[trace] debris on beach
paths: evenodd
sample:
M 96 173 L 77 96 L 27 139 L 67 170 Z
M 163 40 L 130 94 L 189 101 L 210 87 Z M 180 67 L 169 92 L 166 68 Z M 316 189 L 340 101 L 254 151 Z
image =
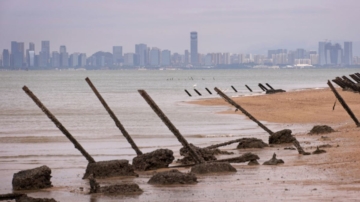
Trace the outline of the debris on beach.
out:
M 157 173 L 151 177 L 149 181 L 147 182 L 150 184 L 171 185 L 172 184 L 192 184 L 197 183 L 197 178 L 195 174 L 191 173 L 183 173 L 175 169 L 172 170 L 163 172 L 161 172 Z
M 320 145 L 317 147 L 322 148 L 331 148 L 333 146 L 329 144 L 322 144 L 324 145 Z
M 291 135 L 292 131 L 289 129 L 285 129 L 280 131 L 279 131 L 269 136 L 269 144 L 277 144 L 292 143 L 295 139 L 295 137 Z
M 293 144 L 298 151 L 299 154 L 305 155 L 309 155 L 312 153 L 306 152 L 305 151 L 301 146 L 299 142 L 295 139 L 294 138 Z
M 51 178 L 51 169 L 45 165 L 43 166 L 32 169 L 26 170 L 24 170 L 14 174 L 13 176 L 12 185 L 14 190 L 29 190 L 42 189 L 52 187 Z
M 158 149 L 154 151 L 149 153 L 142 154 L 137 156 L 133 159 L 132 164 L 135 170 L 143 171 L 156 169 L 163 168 L 167 168 L 173 161 L 174 160 L 173 151 L 172 151 L 168 149 Z
M 285 90 L 281 89 L 273 89 L 275 90 L 270 89 L 266 91 L 266 94 L 271 94 L 280 93 L 287 92 Z
M 296 148 L 292 147 L 285 147 L 284 150 L 296 150 Z
M 313 152 L 311 153 L 313 154 L 317 154 L 326 153 L 326 151 L 321 149 L 320 150 L 318 146 L 317 149 Z
M 29 197 L 25 194 L 17 193 L 11 193 L 9 194 L 0 194 L 0 201 L 7 200 L 15 200 L 15 202 L 58 202 L 52 198 L 48 199 L 49 198 L 35 198 Z
M 223 172 L 237 172 L 237 171 L 230 163 L 226 162 L 209 162 L 205 163 L 197 164 L 191 168 L 191 173 L 200 174 L 216 173 Z
M 310 130 L 309 134 L 325 134 L 333 132 L 334 132 L 336 131 L 329 126 L 325 125 L 317 125 L 315 126 Z
M 201 157 L 206 161 L 209 161 L 216 160 L 215 154 L 217 154 L 219 153 L 215 150 L 204 148 L 200 148 L 190 143 L 189 146 Z M 195 162 L 190 152 L 186 147 L 182 147 L 180 150 L 180 155 L 185 157 L 177 160 L 178 163 L 187 164 L 191 164 Z
M 343 76 L 341 77 L 343 78 L 337 77 L 331 81 L 335 83 L 343 89 L 343 91 L 358 92 L 360 92 L 360 74 L 358 73 L 354 73 L 356 74 L 351 74 L 350 76 L 355 82 L 348 78 L 349 77 Z
M 99 193 L 115 195 L 132 194 L 140 194 L 143 192 L 138 185 L 134 183 L 130 183 L 118 184 L 106 186 L 101 187 L 97 181 L 95 180 L 94 175 L 90 175 L 89 178 L 90 190 L 90 194 Z
M 264 143 L 261 139 L 253 138 L 242 138 L 242 141 L 239 141 L 239 143 L 237 147 L 237 149 L 241 149 L 254 148 L 261 148 L 268 147 L 268 144 Z
M 246 162 L 260 159 L 258 155 L 250 153 L 250 152 L 243 154 L 240 156 L 231 158 L 221 159 L 214 161 L 215 162 L 221 162 L 238 163 L 242 163 Z
M 260 165 L 258 161 L 256 160 L 253 160 L 249 161 L 248 165 L 252 166 L 255 165 Z
M 276 156 L 276 154 L 274 153 L 272 158 L 269 160 L 264 162 L 263 165 L 275 165 L 282 164 L 285 162 L 281 159 L 277 159 Z
M 97 178 L 103 178 L 119 176 L 139 176 L 134 171 L 133 165 L 129 164 L 128 160 L 111 160 L 109 161 L 101 161 L 93 163 L 89 163 L 86 169 L 86 171 L 82 179 L 86 179 L 92 174 Z

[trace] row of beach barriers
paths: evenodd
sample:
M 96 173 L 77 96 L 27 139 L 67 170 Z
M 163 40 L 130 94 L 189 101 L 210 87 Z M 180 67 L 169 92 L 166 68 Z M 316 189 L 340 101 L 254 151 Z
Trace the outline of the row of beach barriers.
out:
M 340 77 L 336 77 L 336 78 L 332 80 L 335 83 L 339 86 L 344 90 L 356 92 L 359 92 L 360 94 L 360 73 L 354 73 L 349 75 L 353 80 L 345 76 Z
M 283 92 L 287 92 L 285 90 L 281 89 L 274 89 L 270 84 L 266 83 L 266 87 L 261 83 L 258 84 L 258 85 L 262 91 L 263 91 L 267 94 L 271 94 Z M 198 90 L 194 88 L 194 92 L 195 91 L 197 95 L 202 96 L 202 95 Z M 186 94 L 190 97 L 192 97 L 192 96 L 188 90 L 186 88 L 185 90 Z M 253 90 L 247 85 L 244 86 L 251 92 L 253 92 Z M 212 94 L 212 93 L 206 86 L 205 89 L 211 96 Z M 231 87 L 236 93 L 238 92 L 236 88 L 232 85 Z

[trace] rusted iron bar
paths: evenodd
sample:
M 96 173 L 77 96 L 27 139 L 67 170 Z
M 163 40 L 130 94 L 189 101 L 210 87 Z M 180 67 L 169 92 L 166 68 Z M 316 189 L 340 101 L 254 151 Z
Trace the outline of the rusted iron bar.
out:
M 89 78 L 87 77 L 85 80 L 93 91 L 104 107 L 108 113 L 115 123 L 115 124 L 119 129 L 128 142 L 135 151 L 137 155 L 139 155 L 143 154 L 132 139 L 131 137 L 123 126 L 117 118 L 116 116 L 107 104 Z
M 348 80 L 344 79 L 343 82 L 347 87 L 352 89 L 352 90 L 356 92 L 360 92 L 360 86 L 358 86 L 354 83 L 353 83 Z
M 233 140 L 226 142 L 218 144 L 212 145 L 204 148 L 209 149 L 214 149 L 220 147 L 229 145 L 235 143 L 237 143 L 244 140 L 244 138 L 240 138 L 240 139 Z
M 358 127 L 360 127 L 360 123 L 359 122 L 353 113 L 344 100 L 333 86 L 329 80 L 328 81 L 327 83 L 328 85 L 331 89 L 333 92 L 335 96 L 343 107 L 347 112 L 353 120 L 357 126 Z
M 193 90 L 200 96 L 202 96 L 200 92 L 196 89 Z
M 74 144 L 75 148 L 79 150 L 84 157 L 86 158 L 89 163 L 95 163 L 95 161 L 85 150 L 77 141 L 67 130 L 56 118 L 41 102 L 25 85 L 23 88 L 23 89 L 25 92 L 35 103 L 48 117 L 63 134 Z
M 179 131 L 171 122 L 167 117 L 161 110 L 148 94 L 147 94 L 145 90 L 138 90 L 138 91 L 140 94 L 145 100 L 153 110 L 159 117 L 169 129 L 175 136 L 182 145 L 186 148 L 187 148 L 196 163 L 204 163 L 205 161 L 202 157 L 198 155 L 192 147 L 191 148 L 189 144 L 187 141 L 181 134 Z
M 239 110 L 244 114 L 250 119 L 256 123 L 269 134 L 271 135 L 274 134 L 274 133 L 260 122 L 254 117 L 238 104 L 235 102 L 221 91 L 216 87 L 213 89 L 230 104 L 237 108 Z
M 263 84 L 259 83 L 258 86 L 264 91 L 268 91 L 268 90 Z
M 355 84 L 355 82 L 354 82 L 350 79 L 345 76 L 342 76 L 342 78 L 346 81 L 351 82 L 349 83 Z
M 207 88 L 205 88 L 210 95 L 213 93 Z
M 346 87 L 344 83 L 343 82 L 336 79 L 331 80 L 343 89 Z
M 231 86 L 234 91 L 237 92 L 238 92 L 234 86 Z
M 356 76 L 358 75 L 352 74 L 350 75 L 348 75 L 358 83 L 360 83 L 360 77 Z
M 185 91 L 188 95 L 190 98 L 192 96 L 185 88 Z
M 270 84 L 266 83 L 266 84 L 271 90 L 275 90 Z
M 360 79 L 360 73 L 355 73 L 355 75 L 357 75 Z
M 251 92 L 253 92 L 251 88 L 247 85 L 244 86 L 248 88 L 247 89 Z

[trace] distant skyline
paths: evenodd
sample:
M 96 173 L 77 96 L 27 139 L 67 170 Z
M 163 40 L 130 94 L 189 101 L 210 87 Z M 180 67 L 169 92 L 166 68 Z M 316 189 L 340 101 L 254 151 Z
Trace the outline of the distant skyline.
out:
M 50 51 L 59 51 L 60 45 L 66 45 L 68 52 L 85 52 L 88 56 L 100 50 L 112 52 L 112 46 L 123 46 L 123 53 L 135 52 L 135 44 L 145 43 L 149 47 L 157 47 L 161 49 L 166 49 L 183 54 L 185 50 L 190 50 L 189 32 L 194 31 L 198 33 L 198 53 L 221 52 L 266 54 L 267 50 L 282 48 L 290 49 L 303 48 L 309 50 L 317 50 L 318 42 L 326 39 L 343 44 L 343 41 L 353 41 L 353 56 L 360 56 L 360 28 L 359 24 L 360 14 L 357 10 L 360 6 L 360 0 L 314 0 L 292 1 L 283 0 L 229 1 L 202 0 L 194 1 L 181 1 L 155 0 L 145 1 L 105 0 L 101 1 L 91 0 L 56 1 L 42 0 L 1 0 L 0 5 L 0 49 L 10 49 L 11 41 L 17 41 L 24 42 L 27 49 L 30 42 L 35 43 L 35 52 L 40 51 L 42 41 L 46 40 L 50 41 Z

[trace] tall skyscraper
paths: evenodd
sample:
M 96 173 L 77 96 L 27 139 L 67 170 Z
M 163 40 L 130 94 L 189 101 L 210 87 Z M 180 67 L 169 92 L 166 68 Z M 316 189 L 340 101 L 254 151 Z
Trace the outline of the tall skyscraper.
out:
M 163 50 L 161 53 L 161 65 L 165 66 L 169 66 L 171 63 L 171 51 L 169 50 Z
M 78 66 L 81 67 L 85 67 L 86 65 L 86 55 L 87 54 L 83 53 L 79 55 L 79 61 L 78 59 L 79 63 Z
M 39 63 L 40 67 L 48 67 L 50 62 L 50 42 L 48 41 L 42 41 L 41 44 L 40 60 Z
M 113 46 L 113 63 L 116 65 L 118 65 L 123 62 L 123 55 L 122 46 Z
M 318 56 L 319 60 L 318 64 L 321 65 L 326 65 L 326 52 L 325 47 L 327 42 L 319 42 L 319 47 L 318 54 L 319 52 Z
M 185 59 L 184 63 L 187 64 L 191 63 L 190 62 L 190 55 L 188 50 L 185 50 Z
M 24 44 L 25 43 L 21 42 L 12 41 L 11 44 L 11 48 L 10 65 L 13 67 L 17 68 L 21 68 L 23 66 L 24 54 Z
M 134 64 L 134 55 L 136 54 L 132 53 L 125 53 L 124 56 L 124 65 L 129 66 L 133 66 Z
M 59 52 L 55 51 L 52 52 L 51 65 L 53 67 L 60 67 L 60 56 Z
M 62 45 L 64 46 L 60 46 L 60 67 L 68 67 L 69 65 L 69 56 L 67 52 L 66 51 L 66 46 Z
M 190 48 L 191 54 L 191 64 L 194 65 L 198 65 L 199 62 L 198 57 L 198 37 L 197 32 L 191 32 L 190 35 L 190 46 L 191 50 Z
M 6 67 L 10 67 L 10 54 L 8 49 L 4 49 L 2 54 L 3 58 L 3 66 Z
M 160 49 L 155 47 L 153 47 L 150 52 L 150 65 L 153 66 L 159 66 L 160 64 Z
M 143 66 L 145 66 L 146 65 L 148 61 L 147 60 L 148 56 L 147 51 L 147 45 L 145 44 L 136 44 L 135 47 L 135 52 L 138 58 L 137 58 L 138 60 L 136 65 Z
M 352 51 L 352 42 L 344 42 L 344 64 L 348 65 L 352 65 L 353 56 Z
M 30 51 L 36 52 L 35 51 L 35 44 L 31 42 L 29 44 L 29 49 L 26 50 L 26 61 L 27 67 L 31 67 L 33 67 L 34 65 L 34 64 L 31 66 L 30 63 Z

